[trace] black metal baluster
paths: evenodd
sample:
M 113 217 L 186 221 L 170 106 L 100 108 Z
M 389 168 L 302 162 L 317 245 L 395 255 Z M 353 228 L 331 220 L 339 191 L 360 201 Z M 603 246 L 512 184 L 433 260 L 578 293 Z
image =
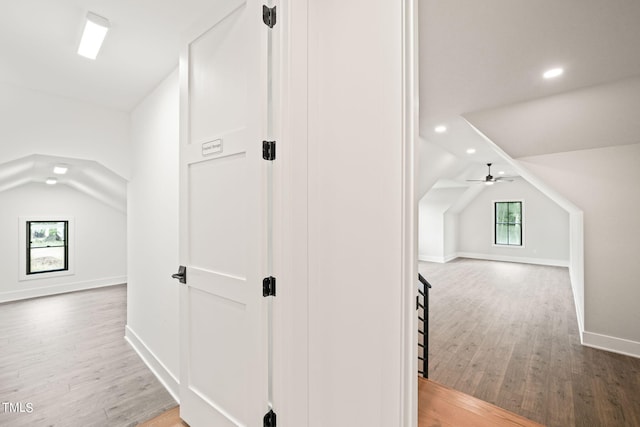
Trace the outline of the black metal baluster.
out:
M 423 364 L 422 370 L 421 372 L 424 378 L 428 378 L 428 366 L 429 330 L 429 289 L 433 286 L 419 273 L 419 281 L 424 285 L 424 291 L 418 290 L 419 294 L 423 297 L 423 304 L 420 304 L 417 300 L 417 306 L 423 308 L 423 317 L 418 319 L 423 322 L 423 328 L 421 332 L 423 335 L 423 344 L 418 346 L 423 349 L 423 357 L 419 357 Z

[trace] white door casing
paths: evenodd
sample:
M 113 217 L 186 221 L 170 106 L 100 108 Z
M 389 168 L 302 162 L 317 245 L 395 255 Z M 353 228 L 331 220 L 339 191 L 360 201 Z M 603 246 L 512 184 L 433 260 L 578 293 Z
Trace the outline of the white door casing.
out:
M 220 2 L 216 12 L 207 25 L 200 25 L 188 39 L 180 61 L 180 263 L 187 267 L 186 284 L 180 284 L 180 381 L 181 417 L 192 426 L 258 426 L 269 409 L 268 388 L 268 347 L 269 343 L 267 298 L 262 296 L 262 279 L 268 275 L 268 209 L 271 163 L 262 159 L 262 142 L 267 114 L 267 28 L 262 22 L 262 5 L 254 0 Z

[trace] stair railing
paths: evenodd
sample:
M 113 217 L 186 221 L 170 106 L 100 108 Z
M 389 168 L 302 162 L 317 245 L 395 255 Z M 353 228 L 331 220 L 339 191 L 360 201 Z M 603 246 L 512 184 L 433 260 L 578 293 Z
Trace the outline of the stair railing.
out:
M 419 273 L 418 278 L 422 285 L 422 289 L 418 285 L 418 295 L 416 298 L 416 309 L 418 312 L 418 334 L 422 336 L 422 343 L 418 342 L 418 352 L 419 354 L 418 359 L 422 366 L 418 368 L 418 373 L 422 375 L 424 378 L 428 378 L 428 358 L 429 336 L 428 332 L 429 318 L 429 289 L 433 286 Z

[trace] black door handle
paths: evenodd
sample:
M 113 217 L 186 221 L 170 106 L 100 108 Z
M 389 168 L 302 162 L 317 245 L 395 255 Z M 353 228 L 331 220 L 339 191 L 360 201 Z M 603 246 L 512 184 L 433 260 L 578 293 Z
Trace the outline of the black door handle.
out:
M 186 284 L 186 267 L 184 266 L 179 266 L 179 268 L 178 273 L 172 275 L 171 277 L 175 279 L 178 279 L 180 283 Z

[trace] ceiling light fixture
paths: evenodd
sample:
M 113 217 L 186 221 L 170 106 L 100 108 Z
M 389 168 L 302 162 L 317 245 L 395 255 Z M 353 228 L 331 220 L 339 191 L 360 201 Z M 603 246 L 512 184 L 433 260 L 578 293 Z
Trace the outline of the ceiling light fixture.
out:
M 55 185 L 57 183 L 57 179 L 55 178 L 47 178 L 45 182 L 48 185 Z
M 63 175 L 64 173 L 65 175 L 68 170 L 68 166 L 64 165 L 56 165 L 53 170 L 54 174 Z
M 564 71 L 563 68 L 554 68 L 544 72 L 543 76 L 545 79 L 549 79 L 557 77 L 563 74 Z
M 475 148 L 470 148 L 466 150 L 466 153 L 469 154 L 473 154 L 477 151 L 476 150 Z
M 86 22 L 77 53 L 82 56 L 95 60 L 97 56 L 110 25 L 107 19 L 90 12 L 87 15 Z
M 504 175 L 506 173 L 504 171 L 500 171 L 498 172 L 500 175 Z
M 446 132 L 447 128 L 447 127 L 443 125 L 438 125 L 440 126 L 436 126 L 434 129 L 436 133 L 442 133 Z

